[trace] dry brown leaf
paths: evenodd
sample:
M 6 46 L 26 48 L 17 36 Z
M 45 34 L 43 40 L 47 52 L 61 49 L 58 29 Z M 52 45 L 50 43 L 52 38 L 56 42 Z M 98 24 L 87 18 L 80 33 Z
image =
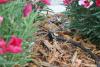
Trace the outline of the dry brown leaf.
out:
M 48 40 L 44 40 L 43 42 L 46 47 L 50 50 L 53 51 L 54 49 L 54 47 L 50 44 Z
M 83 60 L 77 59 L 76 62 L 75 67 L 81 67 L 82 61 Z
M 58 49 L 56 50 L 62 54 L 64 54 L 64 52 L 61 48 L 57 41 L 55 40 L 53 40 L 53 47 L 55 47 L 55 49 Z
M 49 60 L 47 61 L 50 63 L 54 62 L 55 60 L 56 62 L 57 57 L 58 59 L 59 53 L 58 52 L 54 52 L 52 55 L 52 58 Z
M 53 23 L 50 24 L 46 23 L 43 27 L 48 30 L 51 31 L 55 32 L 56 31 L 60 28 L 59 27 Z
M 71 61 L 73 65 L 75 63 L 77 58 L 77 53 L 78 55 L 77 51 L 76 51 L 73 56 Z

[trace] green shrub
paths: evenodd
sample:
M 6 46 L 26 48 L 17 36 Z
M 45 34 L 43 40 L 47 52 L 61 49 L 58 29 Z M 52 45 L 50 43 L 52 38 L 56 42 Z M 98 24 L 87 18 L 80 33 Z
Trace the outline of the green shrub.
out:
M 69 17 L 71 18 L 70 28 L 73 29 L 79 30 L 79 33 L 85 37 L 86 37 L 91 41 L 96 44 L 100 46 L 100 7 L 97 7 L 95 4 L 95 3 L 89 8 L 85 8 L 82 6 L 78 5 L 78 0 L 75 1 L 70 5 L 67 7 L 68 11 L 66 12 Z

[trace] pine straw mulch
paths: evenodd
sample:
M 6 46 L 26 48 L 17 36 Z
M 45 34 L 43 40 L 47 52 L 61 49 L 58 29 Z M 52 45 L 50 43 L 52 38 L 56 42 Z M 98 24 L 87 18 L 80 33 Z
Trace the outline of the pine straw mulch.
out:
M 39 25 L 39 29 L 35 35 L 36 35 L 36 40 L 34 45 L 33 46 L 31 55 L 28 56 L 33 59 L 33 60 L 29 62 L 24 66 L 27 67 L 97 67 L 94 59 L 92 58 L 91 58 L 90 54 L 89 54 L 80 48 L 75 46 L 70 43 L 66 42 L 62 40 L 57 40 L 52 38 L 48 33 L 48 32 L 52 31 L 54 36 L 61 36 L 66 39 L 70 39 L 76 42 L 81 42 L 81 43 L 86 49 L 91 50 L 91 52 L 95 54 L 96 56 L 100 57 L 100 50 L 97 50 L 95 45 L 91 44 L 88 40 L 83 39 L 78 35 L 69 35 L 72 33 L 69 31 L 67 31 L 63 29 L 61 29 L 60 25 L 56 25 L 55 23 L 48 23 L 46 19 L 46 21 L 42 21 L 44 22 Z

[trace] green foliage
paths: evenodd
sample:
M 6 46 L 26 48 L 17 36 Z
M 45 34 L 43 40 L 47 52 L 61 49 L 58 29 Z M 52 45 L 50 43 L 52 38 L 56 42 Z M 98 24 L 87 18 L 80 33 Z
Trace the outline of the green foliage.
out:
M 20 36 L 18 37 L 28 38 L 24 36 L 25 34 L 25 32 L 29 38 L 31 35 L 29 37 L 28 35 L 30 31 L 30 34 L 32 34 L 31 30 L 32 32 L 33 30 L 29 28 L 31 28 L 35 29 L 32 27 L 33 23 L 34 17 L 36 17 L 36 13 L 32 12 L 31 16 L 27 17 L 26 18 L 22 17 L 22 12 L 25 2 L 17 1 L 15 1 L 13 2 L 1 5 L 0 6 L 0 16 L 1 14 L 4 18 L 3 24 L 0 26 L 0 32 L 1 30 L 0 35 L 0 36 L 6 39 L 10 37 L 10 35 L 14 34 L 15 35 Z
M 17 64 L 22 64 L 30 60 L 32 60 L 27 58 L 26 59 L 27 55 L 29 55 L 29 51 L 31 50 L 33 44 L 31 44 L 34 40 L 34 36 L 33 34 L 37 29 L 36 25 L 33 24 L 33 20 L 35 22 L 34 20 L 36 19 L 37 22 L 40 18 L 38 20 L 39 15 L 38 17 L 38 13 L 33 11 L 30 15 L 31 16 L 25 17 L 23 17 L 23 8 L 26 2 L 27 1 L 19 0 L 15 0 L 17 1 L 13 1 L 9 3 L 4 4 L 0 4 L 0 16 L 3 16 L 4 18 L 4 19 L 1 25 L 0 26 L 0 38 L 4 38 L 7 42 L 11 36 L 11 35 L 15 35 L 18 36 L 18 37 L 23 39 L 23 45 L 22 49 L 23 47 L 23 52 L 20 54 L 8 54 L 0 55 L 0 67 L 12 67 L 12 65 Z
M 89 40 L 98 45 L 100 45 L 100 7 L 95 6 L 95 4 L 89 8 L 85 8 L 82 6 L 78 5 L 78 2 L 76 1 L 74 2 L 66 8 L 69 9 L 67 13 L 66 11 L 67 15 L 71 18 L 70 28 L 79 30 L 80 34 L 84 35 L 83 36 L 88 38 Z

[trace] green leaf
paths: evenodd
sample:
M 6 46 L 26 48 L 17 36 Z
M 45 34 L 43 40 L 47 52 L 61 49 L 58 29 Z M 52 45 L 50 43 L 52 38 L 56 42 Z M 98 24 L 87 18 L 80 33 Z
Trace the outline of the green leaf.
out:
M 7 62 L 4 58 L 0 56 L 0 64 L 3 64 Z

